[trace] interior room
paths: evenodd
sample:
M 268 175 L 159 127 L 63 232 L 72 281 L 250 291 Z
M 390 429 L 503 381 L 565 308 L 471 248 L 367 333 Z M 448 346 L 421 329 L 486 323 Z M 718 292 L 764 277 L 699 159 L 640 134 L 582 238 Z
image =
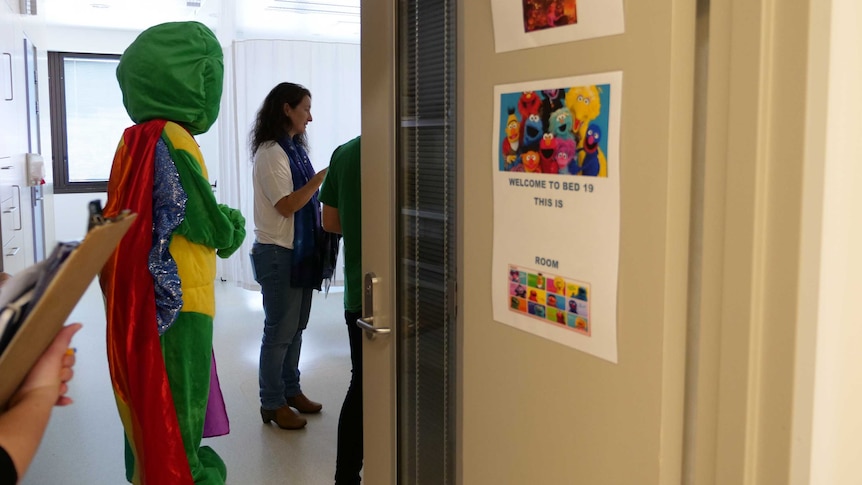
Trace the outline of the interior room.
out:
M 334 148 L 361 133 L 361 285 L 363 316 L 350 326 L 363 354 L 363 484 L 797 485 L 862 484 L 862 395 L 860 382 L 862 326 L 854 303 L 862 290 L 861 190 L 862 1 L 846 0 L 1 0 L 0 5 L 0 224 L 3 270 L 15 274 L 49 252 L 57 241 L 76 241 L 86 234 L 88 202 L 105 199 L 107 170 L 126 121 L 112 75 L 119 57 L 142 30 L 161 21 L 195 20 L 211 27 L 224 54 L 225 79 L 217 122 L 195 139 L 208 168 L 199 192 L 246 213 L 248 238 L 232 257 L 217 262 L 214 348 L 231 428 L 229 435 L 204 440 L 226 460 L 229 484 L 334 483 L 337 415 L 351 375 L 340 273 L 328 293 L 315 293 L 300 366 L 304 391 L 324 406 L 299 432 L 261 423 L 256 366 L 261 339 L 262 299 L 251 272 L 250 126 L 263 97 L 277 82 L 289 80 L 309 87 L 313 120 L 308 126 L 311 162 L 318 171 L 327 166 Z M 123 430 L 108 375 L 103 297 L 93 284 L 70 318 L 86 325 L 74 341 L 78 363 L 70 394 L 76 403 L 57 410 L 24 484 L 125 484 Z
M 328 293 L 316 294 L 300 365 L 305 394 L 325 405 L 321 414 L 312 416 L 306 430 L 288 431 L 260 423 L 257 372 L 263 318 L 261 295 L 251 273 L 248 254 L 254 238 L 251 216 L 249 134 L 252 118 L 268 90 L 281 80 L 303 84 L 312 92 L 314 121 L 308 129 L 311 159 L 316 171 L 327 166 L 333 149 L 359 133 L 359 0 L 221 0 L 89 1 L 43 0 L 23 2 L 8 0 L 1 7 L 6 10 L 30 9 L 31 15 L 18 17 L 17 30 L 33 49 L 38 82 L 26 100 L 38 100 L 38 123 L 21 133 L 20 139 L 32 138 L 26 151 L 42 154 L 45 184 L 23 187 L 23 197 L 41 202 L 21 214 L 24 227 L 33 231 L 21 231 L 20 257 L 7 261 L 5 270 L 12 273 L 50 251 L 56 241 L 77 241 L 85 235 L 88 201 L 105 199 L 105 192 L 76 188 L 75 182 L 104 178 L 110 168 L 112 154 L 127 120 L 113 75 L 118 57 L 142 30 L 162 22 L 192 20 L 206 24 L 224 47 L 226 80 L 218 122 L 197 139 L 207 165 L 208 177 L 219 202 L 240 208 L 247 217 L 249 238 L 230 260 L 219 260 L 214 345 L 232 431 L 227 436 L 204 440 L 227 461 L 229 483 L 333 483 L 337 418 L 350 376 L 349 350 L 343 315 L 342 274 L 339 270 Z M 22 483 L 124 483 L 123 433 L 113 396 L 105 355 L 105 316 L 101 293 L 94 281 L 69 320 L 85 323 L 73 342 L 78 351 L 72 395 L 75 404 L 55 411 L 39 453 Z M 55 189 L 58 175 L 51 161 L 57 126 L 52 126 L 49 52 L 64 52 L 69 159 L 81 164 L 60 169 L 69 186 Z M 79 104 L 119 107 L 119 114 L 91 110 L 75 110 Z

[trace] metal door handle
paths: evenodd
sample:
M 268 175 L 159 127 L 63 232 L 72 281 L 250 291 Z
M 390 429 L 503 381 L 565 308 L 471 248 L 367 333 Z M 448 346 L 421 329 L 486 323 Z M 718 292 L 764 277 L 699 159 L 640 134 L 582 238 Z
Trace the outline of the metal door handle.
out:
M 376 336 L 389 334 L 391 329 L 384 327 L 376 327 L 374 324 L 374 310 L 375 306 L 374 297 L 374 287 L 380 281 L 374 273 L 370 272 L 365 274 L 363 290 L 363 317 L 356 320 L 356 325 L 364 331 L 366 336 L 369 340 L 373 340 Z
M 13 188 L 17 190 L 17 198 L 18 206 L 20 207 L 22 206 L 21 195 L 21 187 L 18 185 L 12 185 Z M 23 229 L 23 217 L 21 211 L 18 212 L 19 218 L 19 223 L 17 228 L 13 226 L 13 231 L 19 231 Z
M 392 331 L 388 328 L 378 328 L 373 326 L 373 317 L 366 317 L 362 318 L 358 318 L 356 323 L 358 327 L 365 331 L 367 336 L 370 338 L 372 338 L 377 335 L 383 335 L 388 334 Z

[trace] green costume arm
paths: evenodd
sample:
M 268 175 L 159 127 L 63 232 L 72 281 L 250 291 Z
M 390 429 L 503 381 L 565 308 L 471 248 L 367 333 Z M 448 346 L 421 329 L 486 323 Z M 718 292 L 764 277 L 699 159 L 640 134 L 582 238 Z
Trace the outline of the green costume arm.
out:
M 217 255 L 224 259 L 230 257 L 242 244 L 246 235 L 245 222 L 245 218 L 238 209 L 231 208 L 224 204 L 219 204 L 219 208 L 233 226 L 233 239 L 229 247 L 217 248 Z
M 223 204 L 218 204 L 212 192 L 212 187 L 203 175 L 198 161 L 188 151 L 175 149 L 167 138 L 163 136 L 168 146 L 179 175 L 181 184 L 188 197 L 184 220 L 174 232 L 186 237 L 189 241 L 215 248 L 219 257 L 227 258 L 241 246 L 246 234 L 245 219 L 239 210 L 233 209 Z

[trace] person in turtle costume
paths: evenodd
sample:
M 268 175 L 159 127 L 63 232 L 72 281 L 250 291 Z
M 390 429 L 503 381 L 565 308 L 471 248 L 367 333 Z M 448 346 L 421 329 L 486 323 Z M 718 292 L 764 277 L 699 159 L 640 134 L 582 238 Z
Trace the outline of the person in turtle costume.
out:
M 194 136 L 206 132 L 217 119 L 223 83 L 223 52 L 211 30 L 198 22 L 174 22 L 157 25 L 142 32 L 123 54 L 116 70 L 125 108 L 135 125 L 125 130 L 116 151 L 109 181 L 104 217 L 114 217 L 126 209 L 139 215 L 101 272 L 100 281 L 106 304 L 108 362 L 118 410 L 124 427 L 126 442 L 126 480 L 139 485 L 225 484 L 226 465 L 212 448 L 200 445 L 202 437 L 226 434 L 229 430 L 224 403 L 218 384 L 212 348 L 216 255 L 225 259 L 240 247 L 245 236 L 245 220 L 239 211 L 217 203 L 208 179 L 206 166 Z

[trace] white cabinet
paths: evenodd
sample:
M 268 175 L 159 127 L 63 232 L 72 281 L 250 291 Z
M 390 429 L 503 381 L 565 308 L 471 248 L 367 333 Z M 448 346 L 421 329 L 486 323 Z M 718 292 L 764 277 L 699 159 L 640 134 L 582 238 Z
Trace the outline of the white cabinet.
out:
M 28 266 L 31 261 L 28 244 L 30 233 L 28 223 L 29 187 L 23 186 L 24 174 L 23 159 L 19 157 L 7 157 L 0 160 L 0 234 L 2 234 L 2 249 L 3 271 L 14 274 Z
M 0 4 L 0 27 L 0 243 L 2 247 L 2 270 L 13 274 L 33 263 L 32 205 L 30 199 L 30 187 L 26 185 L 25 162 L 27 147 L 27 108 L 25 88 L 25 69 L 23 32 L 16 15 L 9 13 L 6 5 Z
M 18 142 L 19 134 L 18 122 L 16 118 L 20 116 L 19 111 L 24 105 L 18 102 L 19 95 L 16 91 L 16 78 L 15 53 L 16 26 L 13 16 L 3 12 L 0 16 L 0 158 L 8 157 L 19 150 L 20 146 Z M 5 5 L 0 5 L 0 10 L 5 9 Z

